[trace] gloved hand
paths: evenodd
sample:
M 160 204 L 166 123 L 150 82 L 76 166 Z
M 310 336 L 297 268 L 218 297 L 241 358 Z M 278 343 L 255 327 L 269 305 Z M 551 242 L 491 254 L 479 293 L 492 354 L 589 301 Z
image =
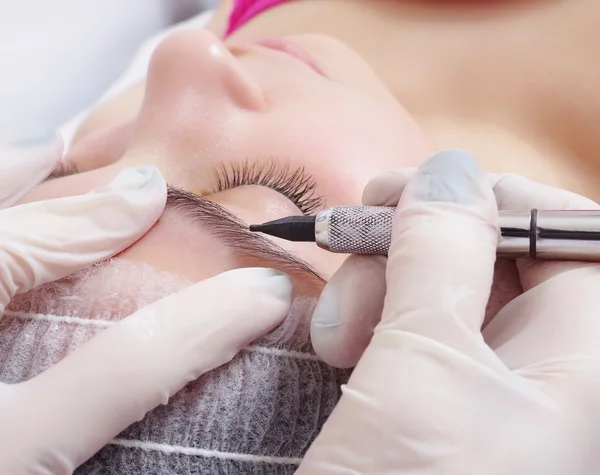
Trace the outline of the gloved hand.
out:
M 13 475 L 28 474 L 69 474 L 124 429 L 202 374 L 228 361 L 242 348 L 277 325 L 286 315 L 291 300 L 292 286 L 287 276 L 270 269 L 239 269 L 199 283 L 157 302 L 112 326 L 39 376 L 20 384 L 12 385 L 0 384 L 0 473 Z M 155 167 L 139 167 L 125 170 L 109 185 L 85 195 L 33 203 L 0 210 L 0 310 L 4 309 L 14 294 L 63 277 L 123 250 L 149 230 L 162 213 L 166 198 L 166 184 Z M 0 204 L 10 205 L 49 173 L 61 157 L 62 143 L 58 141 L 48 148 L 16 156 L 13 150 L 0 150 Z M 198 302 L 202 302 L 202 312 L 198 312 Z
M 376 188 L 382 199 L 368 204 L 390 204 L 399 199 L 385 275 L 387 285 L 381 318 L 338 404 L 296 473 L 313 475 L 349 473 L 372 474 L 579 474 L 597 473 L 600 462 L 600 440 L 597 435 L 600 419 L 600 265 L 568 262 L 518 261 L 518 268 L 524 293 L 509 303 L 481 332 L 486 303 L 490 293 L 497 240 L 497 206 L 507 209 L 598 209 L 598 205 L 574 194 L 540 185 L 516 176 L 486 178 L 469 155 L 451 151 L 439 153 L 422 166 L 402 190 L 406 176 L 389 174 L 376 180 L 365 194 L 374 197 Z M 368 301 L 374 275 L 349 276 L 348 271 L 362 271 L 356 260 L 341 271 L 327 301 L 320 303 L 317 312 L 328 311 L 330 320 L 338 307 L 349 313 L 377 308 L 378 302 L 355 304 L 362 297 Z M 361 278 L 367 283 L 356 296 L 348 293 L 349 286 Z

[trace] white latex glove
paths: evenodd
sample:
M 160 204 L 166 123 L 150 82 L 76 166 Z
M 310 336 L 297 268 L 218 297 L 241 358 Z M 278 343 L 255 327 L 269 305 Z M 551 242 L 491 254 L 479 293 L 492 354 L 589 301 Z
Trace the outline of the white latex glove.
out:
M 0 474 L 69 474 L 124 429 L 202 374 L 228 361 L 242 348 L 277 325 L 287 314 L 293 287 L 285 275 L 270 269 L 239 269 L 199 283 L 157 302 L 112 326 L 42 374 L 24 383 L 13 385 L 0 384 Z M 109 185 L 85 195 L 28 204 L 0 210 L 0 309 L 4 308 L 14 294 L 62 277 L 119 252 L 141 237 L 163 213 L 166 197 L 166 184 L 155 167 L 139 167 L 125 170 Z M 59 141 L 45 149 L 33 150 L 18 157 L 11 149 L 0 150 L 0 202 L 5 206 L 14 202 L 52 170 L 61 156 L 62 145 Z
M 365 193 L 382 198 L 368 204 L 393 204 L 392 194 L 399 201 L 385 276 L 387 283 L 382 316 L 332 415 L 309 450 L 297 474 L 457 474 L 540 474 L 547 475 L 596 474 L 600 465 L 600 299 L 600 265 L 592 264 L 531 261 L 518 261 L 520 277 L 525 292 L 505 306 L 482 333 L 481 328 L 492 281 L 497 241 L 497 207 L 515 209 L 593 209 L 599 206 L 584 198 L 513 176 L 494 177 L 495 189 L 469 155 L 451 150 L 437 154 L 416 172 L 402 192 L 403 174 L 389 174 L 376 180 Z M 329 311 L 330 321 L 337 308 L 356 316 L 363 309 L 371 310 L 382 304 L 375 302 L 353 305 L 352 301 L 369 300 L 375 273 L 367 274 L 356 259 L 340 272 L 327 300 L 320 303 L 317 312 Z M 358 291 L 351 286 L 361 277 L 366 284 Z M 360 276 L 349 276 L 349 272 L 363 272 Z

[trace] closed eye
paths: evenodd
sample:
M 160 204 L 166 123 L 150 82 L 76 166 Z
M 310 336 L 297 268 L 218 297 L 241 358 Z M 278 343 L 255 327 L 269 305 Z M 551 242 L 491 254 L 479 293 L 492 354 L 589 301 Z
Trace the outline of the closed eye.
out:
M 267 187 L 283 195 L 298 207 L 303 214 L 311 214 L 325 206 L 325 200 L 323 196 L 315 194 L 317 183 L 315 177 L 303 168 L 292 169 L 288 163 L 272 160 L 266 163 L 262 161 L 248 161 L 223 164 L 216 170 L 216 188 L 213 192 L 220 192 L 244 186 L 254 185 Z M 83 172 L 74 163 L 66 162 L 61 162 L 44 181 L 75 175 Z
M 326 205 L 324 197 L 316 194 L 317 183 L 315 177 L 302 168 L 292 169 L 288 162 L 271 160 L 266 163 L 262 161 L 248 161 L 223 164 L 217 169 L 216 178 L 216 191 L 219 192 L 243 186 L 256 185 L 270 188 L 283 195 L 296 205 L 303 214 L 310 214 Z

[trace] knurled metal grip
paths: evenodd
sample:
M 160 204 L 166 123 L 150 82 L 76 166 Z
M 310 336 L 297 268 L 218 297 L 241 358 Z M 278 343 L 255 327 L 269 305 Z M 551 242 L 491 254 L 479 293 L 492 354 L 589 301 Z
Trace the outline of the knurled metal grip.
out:
M 323 211 L 316 216 L 315 227 L 315 238 L 318 245 L 333 252 L 340 253 L 377 255 L 387 255 L 390 247 L 393 219 L 396 209 L 392 207 L 360 206 L 337 206 Z

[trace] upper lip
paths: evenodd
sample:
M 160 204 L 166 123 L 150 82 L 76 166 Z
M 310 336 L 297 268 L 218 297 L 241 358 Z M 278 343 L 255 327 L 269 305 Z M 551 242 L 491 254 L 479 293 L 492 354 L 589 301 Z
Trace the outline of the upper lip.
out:
M 319 64 L 312 55 L 309 54 L 306 50 L 296 43 L 293 42 L 286 39 L 276 38 L 266 38 L 252 41 L 251 43 L 288 54 L 308 66 L 320 75 L 327 78 L 327 76 Z

